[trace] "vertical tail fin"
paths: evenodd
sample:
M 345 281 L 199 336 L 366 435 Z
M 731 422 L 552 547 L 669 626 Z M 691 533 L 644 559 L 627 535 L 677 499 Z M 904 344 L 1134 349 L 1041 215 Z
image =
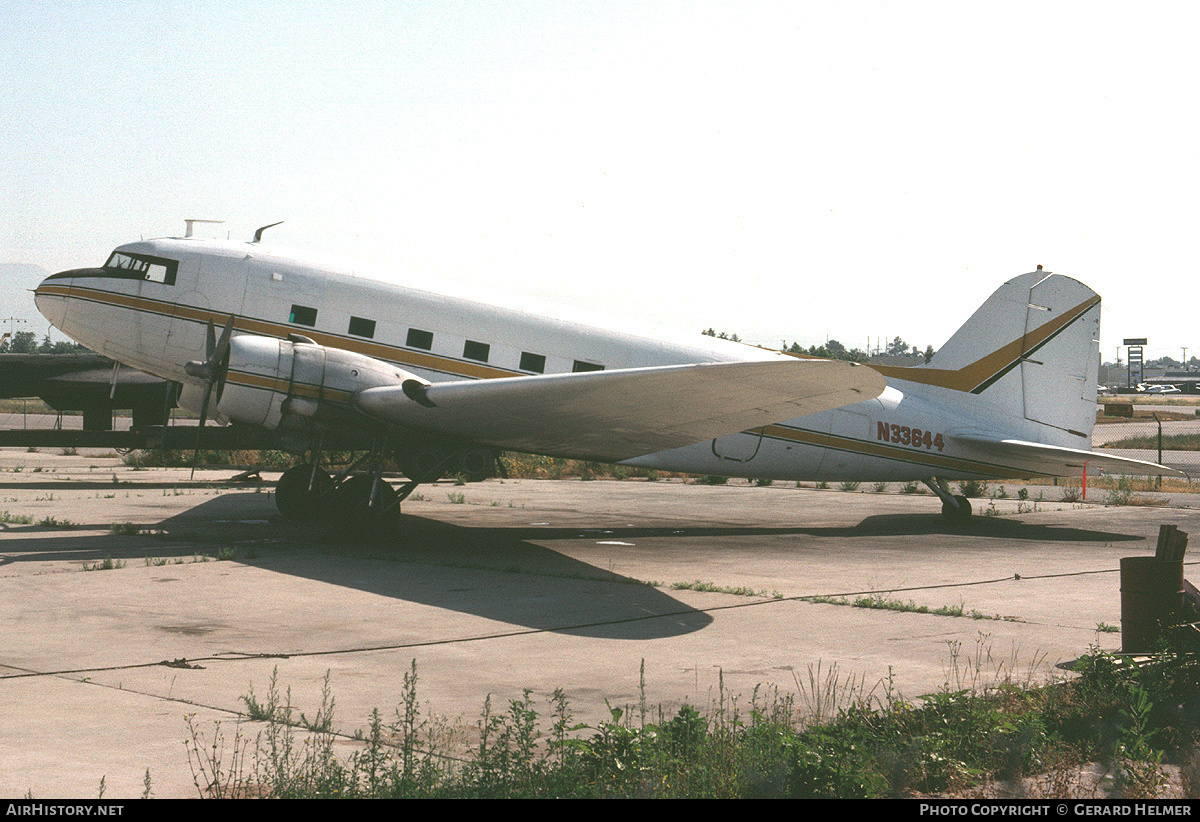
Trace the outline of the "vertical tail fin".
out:
M 1100 297 L 1084 284 L 1067 277 L 1039 270 L 1005 282 L 965 323 L 925 366 L 909 369 L 880 369 L 888 377 L 974 394 L 1005 413 L 1058 429 L 1076 437 L 1090 438 L 1095 419 Z

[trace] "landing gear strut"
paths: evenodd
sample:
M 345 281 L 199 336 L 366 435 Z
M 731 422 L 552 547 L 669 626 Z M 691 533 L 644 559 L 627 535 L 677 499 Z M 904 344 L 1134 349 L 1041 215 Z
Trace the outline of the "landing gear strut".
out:
M 969 521 L 972 513 L 971 506 L 968 498 L 962 495 L 952 495 L 944 479 L 936 478 L 922 480 L 942 501 L 942 515 L 945 520 L 952 523 L 959 524 Z
M 382 476 L 383 451 L 378 445 L 335 476 L 320 468 L 320 449 L 319 441 L 307 461 L 285 471 L 276 486 L 276 505 L 283 518 L 298 522 L 326 521 L 355 530 L 370 530 L 395 524 L 399 518 L 400 504 L 418 487 L 419 481 L 408 481 L 397 491 Z
M 302 522 L 328 521 L 351 530 L 370 530 L 395 524 L 399 518 L 400 504 L 422 483 L 434 482 L 451 469 L 470 482 L 484 480 L 498 468 L 504 473 L 497 454 L 491 449 L 476 447 L 411 447 L 391 452 L 385 444 L 388 440 L 378 439 L 370 450 L 339 473 L 332 475 L 321 468 L 321 439 L 318 435 L 307 461 L 284 472 L 276 486 L 276 506 L 286 519 Z M 397 490 L 382 478 L 383 463 L 389 455 L 394 456 L 409 479 Z

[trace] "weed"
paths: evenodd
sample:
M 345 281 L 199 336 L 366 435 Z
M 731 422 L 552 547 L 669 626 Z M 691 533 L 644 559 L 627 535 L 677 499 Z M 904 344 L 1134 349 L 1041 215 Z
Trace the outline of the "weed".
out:
M 973 609 L 966 610 L 964 604 L 942 606 L 934 608 L 917 604 L 911 600 L 907 602 L 885 598 L 879 594 L 870 594 L 851 601 L 844 597 L 827 597 L 823 596 L 805 597 L 804 599 L 815 604 L 831 604 L 878 610 L 926 614 L 938 616 L 963 617 L 979 620 L 1016 621 L 1015 617 L 1005 617 L 998 614 L 985 614 Z
M 465 494 L 461 492 L 449 492 L 447 496 L 451 504 L 465 504 Z
M 1168 651 L 1143 668 L 1096 650 L 1080 664 L 1077 678 L 1033 687 L 1033 668 L 1021 679 L 1013 657 L 994 657 L 987 634 L 979 634 L 973 650 L 951 642 L 946 687 L 909 702 L 896 691 L 891 676 L 874 684 L 818 662 L 804 678 L 793 672 L 795 695 L 755 689 L 747 713 L 725 688 L 723 675 L 709 708 L 684 703 L 668 712 L 647 705 L 644 667 L 635 705 L 607 704 L 607 716 L 593 726 L 575 722 L 566 691 L 555 689 L 543 707 L 528 688 L 499 708 L 489 695 L 474 725 L 470 744 L 443 720 L 425 715 L 417 699 L 417 663 L 403 677 L 402 701 L 389 722 L 378 709 L 371 711 L 366 728 L 351 735 L 361 744 L 347 756 L 334 725 L 330 676 L 325 674 L 320 708 L 311 723 L 281 698 L 275 670 L 264 706 L 251 694 L 243 700 L 268 725 L 251 741 L 239 727 L 229 741 L 218 723 L 210 736 L 189 715 L 187 749 L 197 791 L 203 797 L 717 797 L 893 797 L 954 792 L 961 796 L 985 796 L 1016 783 L 1023 798 L 1079 796 L 1079 763 L 1100 760 L 1111 763 L 1111 786 L 1126 797 L 1151 797 L 1161 793 L 1163 746 L 1196 736 L 1199 668 L 1195 650 Z
M 87 571 L 122 569 L 127 566 L 124 560 L 114 560 L 111 555 L 107 555 L 104 560 L 93 564 L 84 564 L 83 569 Z
M 278 721 L 283 721 L 290 718 L 290 706 L 285 711 L 280 708 L 278 688 L 278 666 L 274 666 L 268 687 L 266 704 L 260 703 L 255 695 L 253 685 L 249 686 L 249 693 L 241 697 L 241 701 L 246 705 L 248 718 L 252 720 L 273 722 Z M 290 690 L 288 695 L 290 700 Z
M 116 535 L 131 536 L 137 536 L 140 532 L 140 526 L 131 522 L 110 524 L 109 532 Z
M 959 483 L 960 493 L 968 498 L 978 498 L 986 495 L 988 486 L 987 481 L 975 480 L 966 480 Z
M 770 597 L 776 599 L 783 598 L 778 592 L 768 593 L 764 590 L 757 591 L 743 586 L 719 586 L 713 583 L 708 583 L 697 580 L 692 582 L 677 582 L 670 585 L 672 590 L 688 590 L 723 593 L 744 596 Z
M 1071 503 L 1081 502 L 1082 498 L 1081 484 L 1079 480 L 1075 478 L 1069 478 L 1063 487 L 1061 494 L 1061 501 Z

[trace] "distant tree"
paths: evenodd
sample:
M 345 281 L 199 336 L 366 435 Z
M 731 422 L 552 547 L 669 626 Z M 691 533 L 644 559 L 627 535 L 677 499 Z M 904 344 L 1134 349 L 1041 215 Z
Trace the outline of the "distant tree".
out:
M 17 333 L 10 339 L 5 339 L 0 345 L 0 353 L 32 354 L 30 353 L 48 354 L 87 353 L 91 350 L 79 343 L 64 341 L 52 341 L 48 335 L 44 337 L 40 345 L 36 343 L 36 336 L 33 332 L 23 331 Z
M 929 363 L 934 356 L 935 352 L 932 345 L 927 346 L 923 356 L 924 356 L 924 362 Z
M 897 335 L 888 345 L 885 352 L 889 356 L 903 356 L 908 353 L 909 345 Z
M 793 342 L 790 346 L 784 340 L 780 350 L 785 353 L 829 359 L 842 360 L 856 362 L 867 362 L 869 358 L 866 353 L 858 349 L 847 350 L 844 345 L 835 340 L 831 340 L 822 346 L 811 346 L 806 349 L 797 342 Z
M 0 352 L 7 353 L 35 353 L 37 346 L 35 333 L 30 331 L 18 331 L 0 347 Z

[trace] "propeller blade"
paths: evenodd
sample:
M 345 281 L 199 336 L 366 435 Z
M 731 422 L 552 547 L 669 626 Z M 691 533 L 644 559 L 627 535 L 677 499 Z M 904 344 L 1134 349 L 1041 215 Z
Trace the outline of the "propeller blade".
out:
M 203 428 L 208 417 L 209 405 L 215 385 L 216 389 L 216 402 L 219 404 L 224 388 L 230 353 L 230 341 L 235 319 L 232 312 L 223 327 L 219 338 L 217 338 L 213 321 L 209 318 L 206 330 L 206 360 L 203 364 L 190 362 L 185 365 L 185 370 L 189 375 L 201 377 L 205 380 L 205 391 L 201 407 L 196 445 L 194 450 L 191 475 L 193 479 L 197 462 Z
M 215 362 L 228 356 L 229 348 L 229 343 L 234 323 L 234 315 L 231 313 L 228 320 L 223 327 L 220 338 L 209 351 L 208 355 L 210 362 Z M 213 325 L 210 317 L 208 329 L 210 341 L 212 339 Z
M 235 316 L 231 313 L 216 344 L 212 359 L 212 380 L 216 385 L 216 401 L 219 405 L 224 390 L 230 357 L 230 342 Z

